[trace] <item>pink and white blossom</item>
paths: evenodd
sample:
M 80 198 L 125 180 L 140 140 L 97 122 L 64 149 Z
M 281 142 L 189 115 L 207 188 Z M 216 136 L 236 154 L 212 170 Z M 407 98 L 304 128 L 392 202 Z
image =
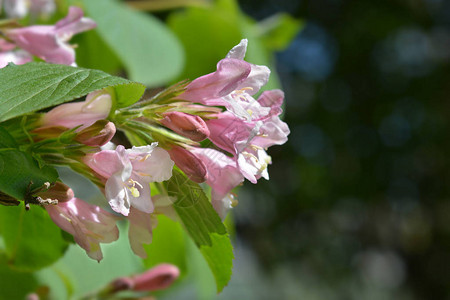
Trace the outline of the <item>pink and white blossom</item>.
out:
M 260 105 L 252 96 L 258 92 L 262 86 L 267 83 L 270 75 L 270 71 L 266 66 L 262 66 L 251 64 L 243 60 L 246 50 L 248 41 L 244 38 L 238 45 L 232 48 L 225 58 L 218 63 L 216 71 L 193 80 L 186 88 L 185 92 L 178 97 L 181 99 L 213 106 L 224 106 L 239 117 L 248 120 L 254 119 L 253 114 L 262 115 L 267 115 L 268 110 Z
M 66 202 L 61 202 L 56 205 L 49 205 L 45 207 L 51 218 L 55 224 L 65 231 L 73 235 L 76 243 L 80 245 L 92 259 L 99 261 L 103 258 L 100 243 L 109 243 L 118 239 L 119 233 L 116 223 L 117 218 L 113 215 L 105 211 L 97 206 L 91 205 L 77 198 L 74 198 Z
M 150 213 L 155 209 L 150 194 L 149 182 L 161 182 L 167 180 L 171 177 L 174 163 L 170 158 L 169 154 L 164 149 L 157 147 L 157 142 L 151 145 L 140 147 L 136 147 L 126 150 L 123 146 L 119 145 L 115 150 L 103 150 L 88 156 L 85 160 L 86 164 L 96 172 L 100 176 L 106 180 L 105 187 L 105 195 L 110 205 L 113 210 L 126 216 L 130 213 L 130 207 L 132 206 L 143 212 Z
M 205 165 L 207 170 L 207 179 L 206 183 L 212 188 L 211 197 L 212 205 L 220 216 L 224 218 L 228 210 L 231 209 L 233 201 L 231 201 L 232 196 L 229 194 L 231 190 L 243 182 L 244 178 L 237 166 L 236 161 L 232 158 L 219 151 L 208 148 L 194 148 L 189 150 L 198 157 Z

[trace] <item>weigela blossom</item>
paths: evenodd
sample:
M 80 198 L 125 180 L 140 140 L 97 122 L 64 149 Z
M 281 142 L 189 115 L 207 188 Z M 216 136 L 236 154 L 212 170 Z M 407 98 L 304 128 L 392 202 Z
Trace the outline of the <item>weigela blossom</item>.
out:
M 89 30 L 96 27 L 96 23 L 91 19 L 83 17 L 83 12 L 79 7 L 71 6 L 67 16 L 54 25 L 36 25 L 27 27 L 5 30 L 5 35 L 19 47 L 40 58 L 50 63 L 70 65 L 74 65 L 75 61 L 75 52 L 73 48 L 68 42 L 74 34 Z
M 147 258 L 147 253 L 142 245 L 147 244 L 151 244 L 153 236 L 152 232 L 157 224 L 157 214 L 163 214 L 176 221 L 177 217 L 176 213 L 172 206 L 173 202 L 168 196 L 156 195 L 152 197 L 154 208 L 153 213 L 149 213 L 143 212 L 133 207 L 130 208 L 130 212 L 128 216 L 129 225 L 128 234 L 129 242 L 133 252 L 142 258 Z
M 216 71 L 193 80 L 186 88 L 185 92 L 178 97 L 181 99 L 213 106 L 224 106 L 230 111 L 242 118 L 249 120 L 254 119 L 253 114 L 264 115 L 268 113 L 267 109 L 260 106 L 252 96 L 258 92 L 268 81 L 270 74 L 270 70 L 266 66 L 262 66 L 251 64 L 243 60 L 245 56 L 248 41 L 244 38 L 239 44 L 230 50 L 226 57 L 218 63 Z
M 73 198 L 66 202 L 61 202 L 56 205 L 49 205 L 45 206 L 46 209 L 54 223 L 67 232 L 73 235 L 76 243 L 80 245 L 92 259 L 99 261 L 103 258 L 102 252 L 100 247 L 100 243 L 109 243 L 118 239 L 119 233 L 116 223 L 117 218 L 113 215 L 105 211 L 97 206 L 91 205 L 77 198 Z
M 190 151 L 199 158 L 206 167 L 207 171 L 207 179 L 206 183 L 212 188 L 211 195 L 211 201 L 213 206 L 221 218 L 224 218 L 229 209 L 231 209 L 233 205 L 232 196 L 229 194 L 232 189 L 244 181 L 244 178 L 239 169 L 236 165 L 236 161 L 232 158 L 219 151 L 208 148 L 192 148 Z
M 157 142 L 151 145 L 138 147 L 126 150 L 123 146 L 119 145 L 115 150 L 103 150 L 86 157 L 85 163 L 101 177 L 106 180 L 105 187 L 105 195 L 110 205 L 113 210 L 127 217 L 130 212 L 130 207 L 132 206 L 141 211 L 147 213 L 152 213 L 154 209 L 150 194 L 149 182 L 161 182 L 169 179 L 172 175 L 172 170 L 174 163 L 170 158 L 169 154 L 164 149 L 157 147 Z

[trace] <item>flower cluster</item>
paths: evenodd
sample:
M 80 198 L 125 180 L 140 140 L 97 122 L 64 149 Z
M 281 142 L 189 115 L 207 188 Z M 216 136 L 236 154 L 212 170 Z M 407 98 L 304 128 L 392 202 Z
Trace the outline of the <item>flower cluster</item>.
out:
M 127 219 L 129 224 L 128 238 L 133 252 L 142 257 L 148 255 L 142 245 L 152 242 L 152 231 L 157 222 L 156 214 L 164 214 L 174 219 L 178 218 L 172 205 L 174 200 L 162 188 L 162 182 L 170 180 L 175 164 L 190 180 L 211 188 L 211 204 L 222 219 L 230 208 L 237 204 L 237 198 L 231 191 L 246 179 L 253 183 L 262 178 L 269 179 L 267 167 L 272 161 L 266 150 L 271 146 L 286 143 L 289 132 L 287 124 L 280 120 L 284 95 L 280 90 L 265 91 L 256 96 L 269 79 L 270 71 L 267 67 L 251 64 L 244 60 L 248 41 L 244 39 L 228 53 L 226 57 L 218 62 L 216 71 L 189 82 L 178 83 L 149 99 L 145 99 L 125 108 L 116 109 L 115 96 L 110 88 L 89 93 L 83 101 L 62 104 L 45 113 L 36 113 L 28 116 L 25 126 L 28 134 L 22 136 L 24 143 L 31 139 L 35 154 L 47 164 L 68 166 L 89 179 L 103 192 L 105 200 L 101 207 L 90 204 L 76 197 L 70 187 L 60 182 L 55 183 L 45 191 L 40 191 L 38 204 L 57 204 L 45 206 L 51 218 L 63 230 L 73 235 L 75 240 L 92 259 L 102 260 L 101 244 L 116 241 L 119 233 L 116 223 L 121 219 Z M 4 26 L 0 29 L 3 37 L 0 41 L 0 68 L 11 62 L 22 64 L 32 60 L 32 55 L 51 63 L 75 65 L 75 52 L 68 42 L 73 35 L 95 27 L 95 22 L 83 16 L 83 11 L 77 7 L 70 7 L 68 15 L 54 25 L 36 25 L 25 27 Z M 20 15 L 20 1 L 4 1 L 7 15 Z M 13 2 L 18 6 L 7 10 L 7 4 Z M 116 131 L 121 131 L 126 138 L 117 138 Z M 139 279 L 135 283 L 135 289 L 139 290 Z M 128 150 L 124 144 L 134 144 Z
M 83 17 L 83 11 L 78 7 L 73 6 L 69 8 L 68 15 L 54 25 L 35 25 L 24 27 L 19 27 L 7 24 L 0 29 L 3 37 L 0 41 L 0 68 L 4 67 L 10 62 L 17 64 L 23 64 L 32 61 L 33 55 L 47 62 L 56 64 L 75 65 L 75 50 L 68 42 L 71 38 L 75 34 L 95 28 L 96 24 L 93 20 Z M 5 10 L 10 16 L 21 15 L 26 8 L 24 1 L 5 1 Z M 31 3 L 36 3 L 35 7 L 43 8 L 42 3 L 47 1 L 39 1 L 36 0 Z M 52 2 L 48 2 L 50 7 Z
M 225 217 L 227 211 L 238 202 L 230 191 L 246 179 L 255 184 L 260 177 L 269 179 L 267 168 L 271 162 L 271 158 L 266 151 L 270 146 L 286 143 L 289 132 L 287 124 L 280 120 L 284 95 L 281 90 L 264 91 L 257 99 L 253 98 L 268 81 L 270 73 L 268 67 L 251 64 L 244 60 L 248 41 L 244 39 L 228 53 L 226 57 L 218 62 L 216 71 L 196 79 L 174 93 L 172 98 L 164 93 L 155 97 L 152 102 L 160 105 L 150 108 L 137 104 L 142 113 L 135 121 L 146 123 L 157 123 L 188 139 L 188 142 L 177 140 L 163 139 L 162 147 L 166 149 L 177 166 L 186 173 L 191 180 L 198 182 L 206 182 L 211 188 L 211 199 L 214 207 L 221 217 Z M 202 142 L 207 139 L 211 142 L 207 147 L 199 145 L 208 145 Z

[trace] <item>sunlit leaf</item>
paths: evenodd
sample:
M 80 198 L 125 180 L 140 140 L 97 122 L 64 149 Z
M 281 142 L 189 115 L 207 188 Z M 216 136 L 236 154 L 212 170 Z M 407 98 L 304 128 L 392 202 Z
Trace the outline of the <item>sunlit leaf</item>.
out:
M 23 65 L 10 65 L 4 68 L 0 69 L 0 122 L 24 114 L 72 100 L 84 96 L 90 92 L 111 86 L 121 86 L 119 90 L 122 97 L 118 99 L 119 106 L 125 106 L 138 101 L 145 89 L 143 85 L 118 77 L 112 76 L 100 71 L 61 65 L 41 63 L 30 63 Z M 128 97 L 122 90 L 127 89 L 132 93 Z
M 233 256 L 231 243 L 225 227 L 200 186 L 187 178 L 184 174 L 177 170 L 174 170 L 173 176 L 165 185 L 168 195 L 176 199 L 173 206 L 181 220 L 186 230 L 202 253 L 206 260 L 214 276 L 216 283 L 218 293 L 226 286 L 231 277 Z

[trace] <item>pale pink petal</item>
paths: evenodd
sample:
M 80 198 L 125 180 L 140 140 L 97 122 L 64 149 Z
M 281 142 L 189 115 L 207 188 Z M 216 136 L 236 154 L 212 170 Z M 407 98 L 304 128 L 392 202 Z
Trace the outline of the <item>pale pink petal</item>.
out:
M 119 232 L 116 223 L 116 218 L 111 214 L 94 205 L 91 205 L 77 198 L 73 198 L 72 200 L 54 205 L 45 206 L 52 220 L 62 229 L 73 235 L 75 240 L 86 252 L 90 257 L 99 261 L 103 258 L 99 243 L 108 243 L 117 240 Z
M 68 15 L 63 19 L 59 21 L 55 25 L 55 30 L 62 39 L 66 39 L 63 35 L 67 35 L 70 37 L 75 34 L 86 31 L 92 29 L 96 27 L 96 23 L 92 20 L 88 18 L 83 18 L 84 13 L 81 8 L 73 6 L 72 5 L 69 9 Z
M 86 164 L 97 173 L 105 178 L 109 178 L 115 174 L 120 173 L 120 177 L 123 182 L 127 181 L 130 177 L 132 172 L 132 165 L 123 146 L 119 145 L 115 150 L 103 150 L 88 156 L 85 160 Z
M 247 148 L 247 149 L 239 154 L 238 159 L 238 165 L 242 175 L 246 178 L 251 182 L 255 184 L 260 177 L 263 177 L 268 180 L 269 178 L 267 167 L 271 162 L 271 157 L 262 149 Z
M 232 58 L 242 60 L 244 59 L 246 53 L 248 42 L 248 40 L 246 39 L 242 39 L 239 44 L 233 47 L 228 53 L 226 57 L 227 58 Z
M 290 133 L 288 125 L 284 122 L 280 120 L 278 116 L 274 116 L 270 119 L 265 121 L 261 127 L 259 133 L 251 142 L 253 144 L 266 149 L 267 148 L 274 145 L 281 145 L 288 141 L 287 137 Z
M 148 213 L 152 213 L 154 210 L 153 201 L 152 203 L 151 196 L 150 187 L 148 183 L 144 181 L 139 177 L 138 177 L 133 174 L 134 175 L 130 178 L 136 182 L 134 186 L 134 188 L 139 192 L 135 194 L 131 193 L 130 202 L 131 200 L 131 206 L 132 206 L 143 212 Z
M 189 150 L 196 155 L 205 164 L 207 171 L 207 183 L 213 190 L 215 195 L 221 198 L 225 197 L 232 189 L 241 183 L 244 179 L 240 171 L 237 167 L 235 160 L 216 150 L 208 148 L 194 148 Z
M 230 58 L 221 60 L 217 65 L 217 71 L 203 76 L 192 81 L 187 87 L 185 92 L 179 96 L 180 99 L 203 103 L 209 99 L 217 99 L 230 93 L 234 90 L 247 78 L 251 71 L 251 67 L 249 63 L 241 60 Z
M 211 194 L 211 201 L 212 205 L 219 216 L 223 219 L 225 218 L 229 210 L 233 208 L 234 197 L 233 195 L 229 193 L 224 196 L 217 194 L 213 190 Z
M 105 195 L 107 199 L 109 204 L 114 211 L 123 215 L 127 216 L 129 213 L 131 203 L 130 198 L 133 197 L 127 186 L 124 183 L 119 174 L 114 174 L 113 176 L 109 177 L 105 185 Z
M 130 213 L 128 217 L 129 223 L 129 230 L 128 234 L 130 245 L 134 253 L 142 258 L 146 258 L 147 254 L 144 248 L 143 249 L 143 244 L 150 244 L 152 241 L 152 228 L 156 226 L 157 222 L 156 218 L 151 216 L 151 214 L 143 212 L 135 208 L 131 208 Z
M 219 114 L 216 119 L 211 119 L 206 122 L 210 131 L 210 135 L 209 139 L 217 146 L 233 154 L 237 154 L 241 150 L 246 147 L 248 143 L 258 132 L 260 123 L 247 122 L 239 118 L 235 115 L 226 111 L 225 113 Z

